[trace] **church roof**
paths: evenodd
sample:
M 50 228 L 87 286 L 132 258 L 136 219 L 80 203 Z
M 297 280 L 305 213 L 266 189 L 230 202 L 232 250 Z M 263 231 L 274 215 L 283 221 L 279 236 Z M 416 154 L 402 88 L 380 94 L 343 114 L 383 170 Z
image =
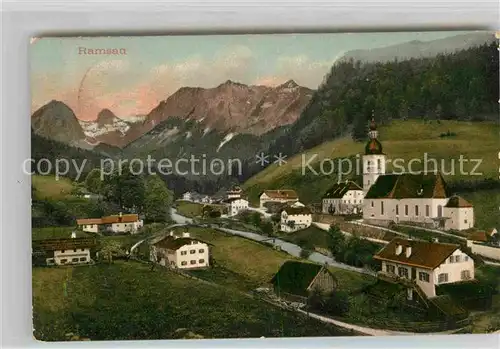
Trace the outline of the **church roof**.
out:
M 337 183 L 330 188 L 324 195 L 323 197 L 324 199 L 333 198 L 341 198 L 350 190 L 357 190 L 362 191 L 363 189 L 353 181 L 346 181 L 348 182 L 343 182 Z
M 455 195 L 450 198 L 445 206 L 445 207 L 452 208 L 463 208 L 474 207 L 468 201 L 461 197 Z
M 417 174 L 406 173 L 402 174 L 388 174 L 379 176 L 374 184 L 370 188 L 364 199 L 374 199 L 389 198 L 393 199 L 414 198 L 445 198 L 449 197 L 446 184 L 440 173 L 427 173 Z

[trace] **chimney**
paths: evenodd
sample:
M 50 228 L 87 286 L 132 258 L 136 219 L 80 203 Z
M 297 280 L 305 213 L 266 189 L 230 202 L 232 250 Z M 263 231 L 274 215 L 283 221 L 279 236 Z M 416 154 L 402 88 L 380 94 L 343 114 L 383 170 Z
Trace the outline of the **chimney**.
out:
M 396 255 L 400 255 L 402 252 L 402 245 L 397 244 L 399 245 L 396 246 Z
M 412 248 L 411 246 L 407 246 L 406 249 L 406 257 L 408 258 L 410 257 L 412 252 Z
M 123 215 L 122 212 L 120 212 L 119 215 L 120 219 Z
M 76 238 L 76 232 L 72 232 L 71 234 L 71 238 L 74 239 Z
M 169 234 L 169 236 L 174 236 L 174 235 L 173 231 L 170 231 Z
M 185 238 L 189 238 L 190 237 L 190 233 L 188 232 L 184 232 L 183 234 L 182 232 L 182 237 Z

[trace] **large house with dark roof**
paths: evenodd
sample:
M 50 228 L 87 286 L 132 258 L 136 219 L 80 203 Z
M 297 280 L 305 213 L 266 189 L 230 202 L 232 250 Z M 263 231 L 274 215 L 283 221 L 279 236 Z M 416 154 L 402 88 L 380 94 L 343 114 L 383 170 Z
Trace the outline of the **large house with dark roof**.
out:
M 435 286 L 451 283 L 462 282 L 474 279 L 474 261 L 471 257 L 461 250 L 459 245 L 395 238 L 373 257 L 382 262 L 382 267 L 381 274 L 403 281 L 409 281 L 416 284 L 425 294 L 428 298 L 436 297 L 436 291 Z
M 62 238 L 39 240 L 33 241 L 33 251 L 32 255 L 34 264 L 53 265 L 64 265 L 87 264 L 93 262 L 91 258 L 91 250 L 97 246 L 97 242 L 95 238 L 76 237 L 76 234 L 72 234 L 71 238 Z
M 198 239 L 191 238 L 189 233 L 183 233 L 182 236 L 177 236 L 170 232 L 167 236 L 160 240 L 155 242 L 151 245 L 150 256 L 151 261 L 161 265 L 177 269 L 186 269 L 205 268 L 209 266 L 209 248 L 208 244 Z
M 339 215 L 352 214 L 356 214 L 362 211 L 364 195 L 363 189 L 353 181 L 347 181 L 343 182 L 338 182 L 325 193 L 322 199 L 322 213 Z
M 324 294 L 334 291 L 338 284 L 337 280 L 331 272 L 326 267 L 316 264 L 306 262 L 292 261 L 286 261 L 280 268 L 270 281 L 273 286 L 275 291 L 278 296 L 286 298 L 292 298 L 298 300 L 305 301 L 310 294 L 316 290 Z
M 462 198 L 450 195 L 445 181 L 440 172 L 389 174 L 385 174 L 385 155 L 382 151 L 382 145 L 377 139 L 376 125 L 373 120 L 370 126 L 370 140 L 367 144 L 363 158 L 363 189 L 365 193 L 363 205 L 363 218 L 366 222 L 382 225 L 387 225 L 392 222 L 399 223 L 416 223 L 420 225 L 447 230 L 465 230 L 474 227 L 474 214 L 472 205 Z

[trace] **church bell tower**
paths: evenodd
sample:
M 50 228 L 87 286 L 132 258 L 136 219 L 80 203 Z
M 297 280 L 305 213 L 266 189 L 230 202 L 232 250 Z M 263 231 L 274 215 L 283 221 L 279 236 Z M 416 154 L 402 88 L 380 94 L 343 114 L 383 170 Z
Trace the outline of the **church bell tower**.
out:
M 386 157 L 382 150 L 382 146 L 378 139 L 378 133 L 376 124 L 373 116 L 369 126 L 369 139 L 365 147 L 365 154 L 363 157 L 363 191 L 365 195 L 380 175 L 385 174 L 386 168 Z

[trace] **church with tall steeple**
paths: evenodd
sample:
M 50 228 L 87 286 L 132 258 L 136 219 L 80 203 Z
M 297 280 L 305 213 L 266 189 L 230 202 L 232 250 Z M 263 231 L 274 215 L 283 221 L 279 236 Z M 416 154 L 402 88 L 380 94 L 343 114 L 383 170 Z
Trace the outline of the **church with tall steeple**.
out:
M 474 227 L 474 215 L 473 206 L 463 198 L 450 194 L 445 181 L 440 172 L 425 172 L 386 173 L 386 154 L 384 154 L 382 144 L 378 138 L 377 126 L 373 117 L 369 125 L 368 140 L 362 160 L 363 164 L 363 190 L 364 196 L 362 208 L 364 222 L 380 225 L 387 225 L 391 223 L 414 223 L 425 226 L 447 230 L 465 230 Z

